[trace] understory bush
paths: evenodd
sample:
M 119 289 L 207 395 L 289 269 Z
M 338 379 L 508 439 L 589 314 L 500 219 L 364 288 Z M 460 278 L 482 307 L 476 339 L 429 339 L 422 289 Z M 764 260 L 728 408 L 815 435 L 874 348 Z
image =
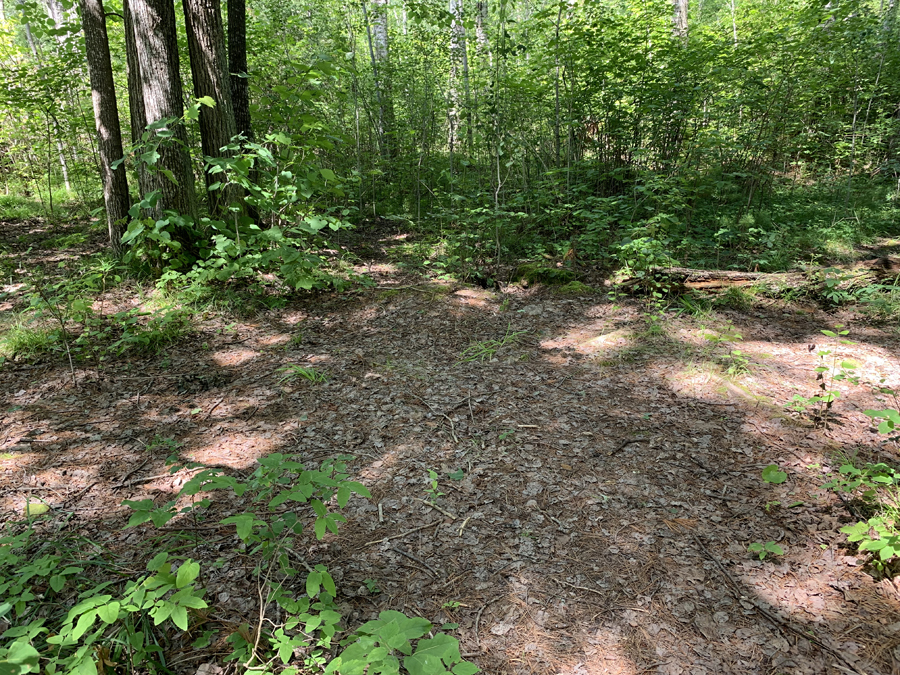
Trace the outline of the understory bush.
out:
M 338 587 L 324 565 L 309 565 L 297 553 L 296 537 L 304 536 L 309 526 L 319 541 L 346 519 L 340 513 L 353 494 L 369 497 L 366 487 L 348 478 L 345 457 L 325 461 L 318 469 L 308 469 L 294 457 L 274 453 L 261 459 L 249 479 L 238 479 L 199 464 L 171 467 L 195 472 L 173 500 L 157 506 L 152 499 L 123 502 L 133 510 L 127 528 L 150 523 L 179 537 L 145 563 L 146 572 L 136 574 L 101 545 L 66 532 L 66 522 L 37 515 L 50 509 L 26 508 L 27 521 L 7 524 L 0 545 L 0 675 L 22 675 L 39 672 L 93 675 L 111 668 L 127 672 L 168 672 L 167 651 L 192 639 L 192 649 L 208 648 L 218 631 L 208 629 L 215 601 L 205 596 L 203 564 L 185 551 L 201 542 L 190 535 L 191 527 L 205 520 L 213 500 L 233 495 L 253 505 L 250 510 L 217 520 L 222 525 L 233 525 L 241 545 L 255 563 L 252 574 L 260 588 L 258 611 L 251 620 L 232 629 L 226 640 L 231 650 L 224 661 L 235 661 L 238 672 L 275 673 L 323 672 L 350 675 L 377 672 L 419 675 L 473 675 L 479 668 L 461 658 L 457 638 L 434 630 L 430 621 L 389 610 L 354 630 L 346 626 L 335 602 Z

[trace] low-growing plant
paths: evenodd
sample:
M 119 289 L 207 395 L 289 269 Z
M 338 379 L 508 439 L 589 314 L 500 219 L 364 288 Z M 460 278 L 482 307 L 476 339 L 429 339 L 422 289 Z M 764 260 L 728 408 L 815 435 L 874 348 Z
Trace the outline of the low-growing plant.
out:
M 900 476 L 900 470 L 885 463 L 868 463 L 858 467 L 852 458 L 844 457 L 837 474 L 821 487 L 841 494 L 858 495 L 872 515 L 868 519 L 840 528 L 841 532 L 848 535 L 848 541 L 859 544 L 859 550 L 873 553 L 872 566 L 880 571 L 900 555 Z M 892 428 L 886 428 L 887 434 Z
M 462 353 L 460 357 L 460 362 L 469 362 L 491 360 L 502 348 L 515 345 L 527 331 L 519 331 L 513 332 L 509 323 L 505 334 L 502 338 L 494 340 L 489 340 L 478 342 L 474 342 L 467 347 Z
M 285 373 L 278 381 L 283 382 L 301 378 L 315 384 L 324 382 L 328 380 L 328 376 L 312 367 L 307 367 L 293 364 L 277 368 L 278 372 Z
M 784 555 L 784 549 L 772 540 L 767 542 L 754 542 L 749 545 L 748 549 L 751 553 L 758 554 L 759 560 L 764 560 L 769 555 Z
M 445 493 L 439 491 L 439 480 L 437 472 L 429 468 L 428 472 L 429 478 L 428 477 L 429 485 L 425 491 L 428 496 L 428 500 L 434 504 L 440 496 L 444 496 Z
M 744 288 L 736 286 L 730 286 L 715 299 L 713 304 L 717 307 L 722 307 L 744 312 L 752 308 L 755 297 L 753 292 Z
M 734 349 L 727 354 L 721 357 L 723 363 L 726 367 L 726 373 L 733 378 L 751 373 L 749 368 L 750 360 L 740 349 Z
M 836 382 L 847 381 L 855 385 L 859 384 L 860 379 L 857 373 L 858 364 L 850 360 L 838 360 L 837 352 L 830 349 L 820 349 L 817 353 L 820 364 L 814 369 L 820 393 L 807 398 L 796 393 L 786 405 L 789 410 L 802 413 L 811 412 L 811 418 L 816 426 L 827 427 L 829 414 L 834 403 L 841 393 L 833 387 Z M 843 338 L 850 333 L 841 325 L 836 325 L 835 331 L 822 329 L 821 333 L 831 338 L 838 340 L 840 345 L 852 345 L 856 343 Z M 814 350 L 814 345 L 810 345 L 810 350 Z
M 335 532 L 344 518 L 339 512 L 354 493 L 368 498 L 367 488 L 349 479 L 345 456 L 325 461 L 319 469 L 307 469 L 292 457 L 276 454 L 261 459 L 249 478 L 236 478 L 197 463 L 171 469 L 200 470 L 186 482 L 175 499 L 156 507 L 152 499 L 124 502 L 134 510 L 127 527 L 150 523 L 158 527 L 168 523 L 176 534 L 181 517 L 197 517 L 211 504 L 209 493 L 228 489 L 253 509 L 221 519 L 220 525 L 234 525 L 248 556 L 257 561 L 253 573 L 260 588 L 259 606 L 252 623 L 239 624 L 226 641 L 232 648 L 224 660 L 237 662 L 239 670 L 292 675 L 302 672 L 362 673 L 383 666 L 412 675 L 473 674 L 479 669 L 461 658 L 458 639 L 443 633 L 431 634 L 431 623 L 391 611 L 351 632 L 341 642 L 341 653 L 333 659 L 342 617 L 334 601 L 338 589 L 324 565 L 309 566 L 299 558 L 307 573 L 303 578 L 293 564 L 298 558 L 294 538 L 302 534 L 307 516 L 297 508 L 309 509 L 316 539 Z M 215 631 L 200 629 L 210 619 L 200 563 L 190 557 L 178 558 L 170 551 L 160 551 L 146 565 L 147 573 L 136 577 L 111 573 L 108 554 L 86 560 L 79 547 L 65 540 L 42 540 L 34 523 L 45 516 L 30 517 L 23 528 L 7 523 L 7 534 L 0 538 L 0 620 L 9 619 L 13 626 L 0 635 L 0 674 L 15 675 L 38 672 L 92 675 L 112 667 L 126 671 L 166 672 L 164 646 L 174 632 L 194 635 L 193 648 L 208 648 Z M 154 438 L 150 446 L 175 448 L 173 440 Z M 373 579 L 366 582 L 372 592 L 379 590 Z
M 777 464 L 772 464 L 765 467 L 762 471 L 761 476 L 764 481 L 771 484 L 783 484 L 787 479 L 787 473 L 781 470 Z

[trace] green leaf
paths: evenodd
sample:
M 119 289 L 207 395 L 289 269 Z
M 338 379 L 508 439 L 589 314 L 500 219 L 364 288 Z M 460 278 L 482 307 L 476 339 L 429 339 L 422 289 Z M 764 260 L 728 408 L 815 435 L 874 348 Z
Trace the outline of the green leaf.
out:
M 440 633 L 431 639 L 421 640 L 418 644 L 414 654 L 403 659 L 403 665 L 409 671 L 410 675 L 437 675 L 446 671 L 445 666 L 450 666 L 461 661 L 458 640 L 450 635 Z
M 479 667 L 472 663 L 463 661 L 452 668 L 453 675 L 474 675 L 479 672 L 481 672 Z
M 186 607 L 180 605 L 172 607 L 170 618 L 175 625 L 183 631 L 188 630 L 188 619 Z
M 24 641 L 13 642 L 10 646 L 4 660 L 0 661 L 0 675 L 20 675 L 31 672 L 37 672 L 39 669 L 39 662 L 40 654 L 32 645 Z
M 50 587 L 56 592 L 58 592 L 64 587 L 65 583 L 65 577 L 60 574 L 57 574 L 50 577 L 49 582 Z
M 108 624 L 111 624 L 118 620 L 121 604 L 117 601 L 113 601 L 108 604 L 98 608 L 98 615 L 101 620 Z
M 155 556 L 147 565 L 147 570 L 153 572 L 160 570 L 168 558 L 168 552 L 161 552 Z
M 208 96 L 204 96 L 197 99 L 197 103 L 212 108 L 216 106 L 216 101 L 212 97 Z
M 243 541 L 247 541 L 251 534 L 253 526 L 256 521 L 255 515 L 246 513 L 235 516 L 232 516 L 221 521 L 224 524 L 235 524 L 238 537 Z
M 308 596 L 312 598 L 317 595 L 321 586 L 321 581 L 322 575 L 318 572 L 313 572 L 308 575 L 306 582 L 306 591 Z
M 448 473 L 448 477 L 452 480 L 457 481 L 461 481 L 464 477 L 464 470 L 461 468 L 453 472 Z
M 188 558 L 179 568 L 176 577 L 176 588 L 180 589 L 183 588 L 195 580 L 198 576 L 200 571 L 200 567 L 199 563 L 195 562 Z
M 780 484 L 785 482 L 787 478 L 787 474 L 779 469 L 777 464 L 771 464 L 764 468 L 762 472 L 762 477 L 765 482 L 773 484 Z

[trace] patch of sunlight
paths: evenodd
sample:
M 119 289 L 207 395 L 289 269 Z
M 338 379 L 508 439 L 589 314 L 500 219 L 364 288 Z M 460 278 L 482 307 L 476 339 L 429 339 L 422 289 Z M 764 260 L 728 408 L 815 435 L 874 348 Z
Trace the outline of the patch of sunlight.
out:
M 399 444 L 391 449 L 383 452 L 379 459 L 375 460 L 359 472 L 360 480 L 369 485 L 381 478 L 390 475 L 390 470 L 397 465 L 399 461 L 405 457 L 413 456 L 419 451 L 413 446 L 406 444 Z M 423 478 L 423 486 L 425 485 L 426 471 L 423 470 L 422 474 Z
M 353 271 L 361 275 L 365 275 L 373 273 L 385 274 L 386 275 L 399 273 L 399 268 L 395 265 L 391 263 L 377 263 L 379 264 L 365 265 L 366 264 L 352 266 Z
M 257 459 L 274 452 L 285 451 L 282 447 L 283 443 L 282 435 L 275 432 L 262 431 L 254 434 L 230 433 L 217 436 L 215 442 L 195 449 L 187 453 L 191 460 L 209 466 L 228 467 L 236 469 L 248 469 L 254 467 Z
M 555 633 L 533 622 L 528 622 L 523 626 L 521 620 L 515 635 L 509 641 L 511 645 L 507 652 L 511 658 L 519 662 L 532 660 L 536 663 L 552 663 L 554 675 L 637 675 L 645 671 L 637 667 L 629 655 L 625 636 L 617 629 L 601 629 L 592 634 L 581 633 L 576 639 L 578 648 L 560 645 L 558 637 Z M 540 609 L 535 616 L 541 618 L 548 612 Z M 495 628 L 505 628 L 502 623 Z M 531 672 L 538 672 L 537 667 Z
M 212 360 L 218 365 L 224 367 L 235 367 L 251 361 L 260 356 L 260 352 L 249 349 L 237 349 L 233 350 L 225 350 L 214 352 L 211 356 Z
M 474 289 L 462 289 L 452 294 L 454 301 L 465 306 L 472 306 L 482 308 L 488 308 L 493 298 L 493 293 L 486 290 Z
M 614 349 L 618 350 L 631 346 L 634 342 L 634 333 L 631 329 L 623 328 L 599 335 L 596 330 L 589 327 L 574 330 L 561 337 L 542 341 L 540 346 L 544 349 L 556 349 L 571 348 L 580 353 L 587 355 L 594 355 L 601 354 Z
M 299 311 L 289 311 L 282 314 L 279 318 L 280 321 L 288 325 L 293 326 L 297 325 L 307 318 L 308 315 Z
M 291 341 L 291 336 L 287 334 L 278 334 L 262 337 L 258 340 L 258 343 L 263 346 L 270 346 L 286 344 Z

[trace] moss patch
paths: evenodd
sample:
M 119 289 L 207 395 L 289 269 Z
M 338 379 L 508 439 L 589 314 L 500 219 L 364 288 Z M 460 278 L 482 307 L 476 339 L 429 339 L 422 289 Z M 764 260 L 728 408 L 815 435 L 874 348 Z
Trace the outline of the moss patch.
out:
M 542 266 L 530 263 L 526 263 L 519 266 L 513 276 L 513 281 L 523 280 L 529 283 L 539 283 L 547 285 L 552 285 L 563 286 L 576 281 L 576 274 L 572 270 L 561 268 Z
M 597 292 L 595 288 L 577 281 L 572 281 L 555 289 L 555 293 L 562 295 L 591 295 Z

